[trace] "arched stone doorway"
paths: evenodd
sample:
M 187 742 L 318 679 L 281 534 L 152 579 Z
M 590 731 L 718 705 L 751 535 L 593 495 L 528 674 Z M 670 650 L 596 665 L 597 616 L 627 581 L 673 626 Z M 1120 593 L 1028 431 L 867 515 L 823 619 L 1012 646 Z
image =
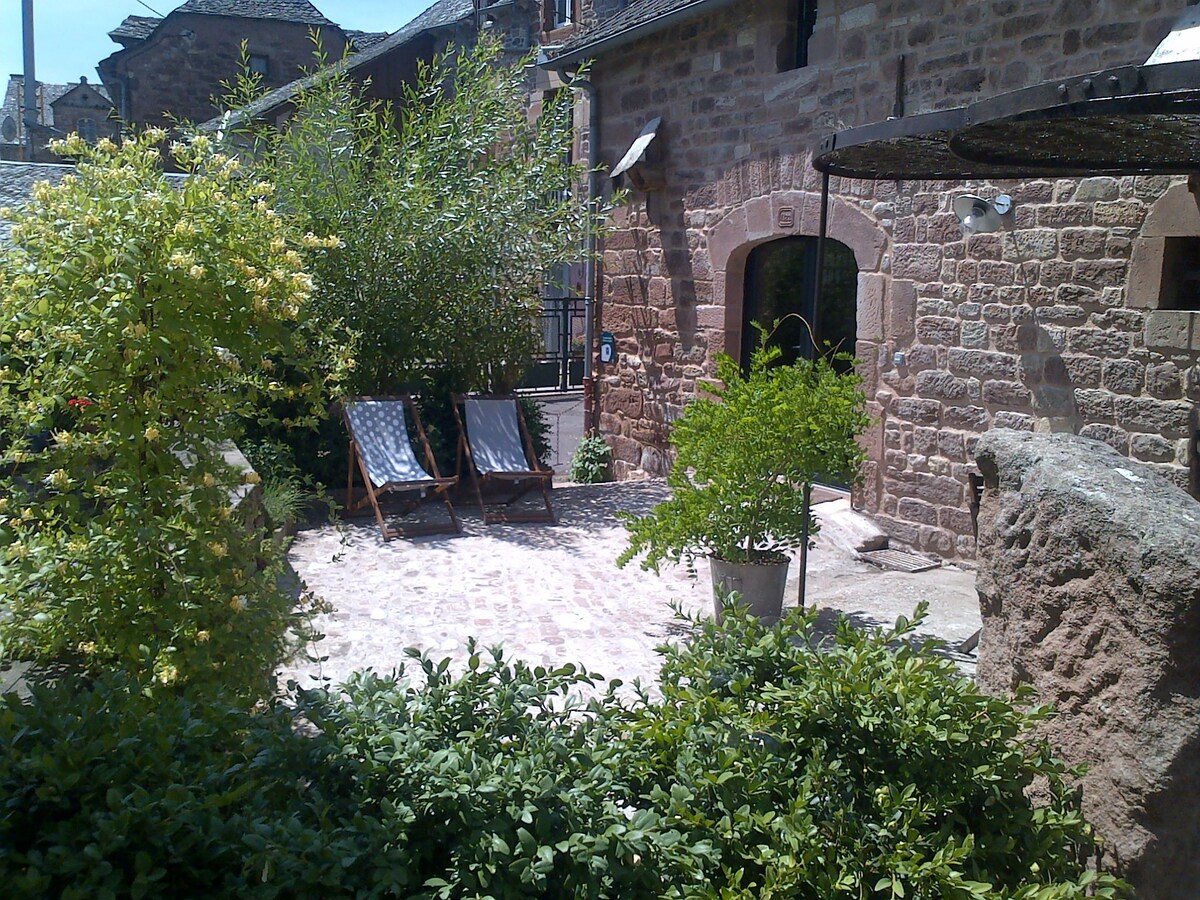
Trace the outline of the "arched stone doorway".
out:
M 855 348 L 858 267 L 853 251 L 840 241 L 827 240 L 819 316 L 816 308 L 818 255 L 816 238 L 805 236 L 787 236 L 754 246 L 746 258 L 742 310 L 740 360 L 745 370 L 761 336 L 752 323 L 757 322 L 769 331 L 768 344 L 780 347 L 784 364 L 814 356 L 814 335 L 818 346 L 852 356 Z M 844 371 L 851 367 L 848 359 L 835 360 L 835 366 Z M 813 334 L 814 324 L 819 333 Z

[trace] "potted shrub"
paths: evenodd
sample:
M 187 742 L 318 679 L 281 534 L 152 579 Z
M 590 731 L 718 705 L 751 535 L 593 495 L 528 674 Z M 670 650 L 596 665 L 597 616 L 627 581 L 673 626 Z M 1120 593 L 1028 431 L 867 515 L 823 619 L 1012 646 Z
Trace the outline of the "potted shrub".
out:
M 728 355 L 718 355 L 717 384 L 704 387 L 711 396 L 698 396 L 674 425 L 671 442 L 678 454 L 668 481 L 674 495 L 643 517 L 626 517 L 630 545 L 617 561 L 621 567 L 643 553 L 642 568 L 657 571 L 662 560 L 685 563 L 694 577 L 696 557 L 709 557 L 718 617 L 726 594 L 737 590 L 743 602 L 764 619 L 780 618 L 790 552 L 817 531 L 817 523 L 804 502 L 805 490 L 817 481 L 850 482 L 856 478 L 865 454 L 856 440 L 869 423 L 859 377 L 853 372 L 838 373 L 827 358 L 781 366 L 779 349 L 764 345 L 755 352 L 748 376 Z

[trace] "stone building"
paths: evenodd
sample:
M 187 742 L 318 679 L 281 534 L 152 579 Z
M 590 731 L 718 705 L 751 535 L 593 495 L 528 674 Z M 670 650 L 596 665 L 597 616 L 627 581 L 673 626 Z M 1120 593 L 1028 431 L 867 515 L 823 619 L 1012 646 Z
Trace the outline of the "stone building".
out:
M 957 106 L 1050 79 L 1145 61 L 1185 10 L 1189 0 L 999 0 L 972 4 L 933 0 L 747 0 L 637 0 L 565 42 L 549 65 L 562 71 L 594 58 L 590 77 L 599 98 L 599 158 L 611 171 L 648 124 L 661 119 L 635 168 L 621 179 L 631 193 L 603 247 L 598 328 L 616 335 L 617 361 L 598 370 L 596 422 L 614 450 L 618 475 L 662 474 L 670 467 L 669 428 L 722 351 L 745 361 L 751 341 L 749 322 L 797 312 L 811 319 L 821 194 L 811 151 L 825 135 L 852 126 Z M 1200 221 L 1194 180 L 1169 177 L 1095 177 L 1014 182 L 875 182 L 833 178 L 821 338 L 856 353 L 875 424 L 865 439 L 870 457 L 854 499 L 901 543 L 947 558 L 972 558 L 976 471 L 970 451 L 979 434 L 992 427 L 1071 432 L 1096 437 L 1186 487 L 1196 451 L 1189 447 L 1189 417 L 1200 396 Z M 964 193 L 993 198 L 1003 190 L 1015 201 L 1000 233 L 965 236 L 951 204 Z M 789 352 L 807 352 L 802 331 L 784 341 Z
M 28 158 L 24 109 L 24 76 L 17 74 L 10 77 L 0 110 L 0 160 L 36 162 L 53 162 L 58 159 L 45 147 L 49 141 L 77 131 L 87 140 L 94 141 L 103 136 L 115 136 L 118 128 L 112 118 L 113 105 L 104 86 L 90 84 L 85 76 L 76 83 L 63 85 L 38 82 L 36 92 L 38 125 L 34 135 L 34 150 L 32 159 Z
M 244 41 L 250 69 L 262 76 L 264 86 L 277 87 L 293 81 L 314 67 L 314 35 L 319 35 L 323 51 L 332 59 L 338 59 L 348 50 L 362 50 L 385 38 L 385 34 L 345 31 L 306 0 L 188 0 L 163 18 L 130 15 L 109 35 L 122 48 L 99 63 L 98 71 L 117 107 L 118 116 L 125 123 L 140 125 L 164 124 L 165 115 L 197 122 L 208 120 L 216 111 L 211 99 L 222 94 L 221 82 L 229 82 L 240 72 Z

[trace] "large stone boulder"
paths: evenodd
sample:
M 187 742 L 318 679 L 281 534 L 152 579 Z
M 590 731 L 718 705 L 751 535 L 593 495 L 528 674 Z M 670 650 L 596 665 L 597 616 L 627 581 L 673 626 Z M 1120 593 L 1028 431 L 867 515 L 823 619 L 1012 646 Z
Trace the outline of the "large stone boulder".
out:
M 1103 864 L 1132 881 L 1140 900 L 1193 900 L 1200 895 L 1200 502 L 1100 442 L 1080 437 L 995 430 L 980 439 L 975 453 L 985 484 L 978 517 L 978 589 L 984 625 L 979 646 L 978 679 L 984 690 L 1005 695 L 1024 682 L 1037 690 L 1039 702 L 1053 704 L 1058 714 L 1039 729 L 1065 760 L 1090 766 L 1081 786 L 1084 812 L 1105 842 Z

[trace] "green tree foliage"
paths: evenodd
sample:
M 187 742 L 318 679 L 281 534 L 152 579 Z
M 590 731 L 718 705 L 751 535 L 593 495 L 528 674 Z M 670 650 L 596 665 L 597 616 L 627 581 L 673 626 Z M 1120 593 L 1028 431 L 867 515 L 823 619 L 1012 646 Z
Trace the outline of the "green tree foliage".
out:
M 569 189 L 583 181 L 583 168 L 570 162 L 572 92 L 561 91 L 530 119 L 528 59 L 501 65 L 501 46 L 484 39 L 473 48 L 453 48 L 418 68 L 415 81 L 395 106 L 372 102 L 340 67 L 326 68 L 295 100 L 295 114 L 283 132 L 271 126 L 228 133 L 230 141 L 250 142 L 254 168 L 283 188 L 285 207 L 304 230 L 341 235 L 342 245 L 314 264 L 316 310 L 330 319 L 341 319 L 362 336 L 351 386 L 354 393 L 375 394 L 422 387 L 440 392 L 513 388 L 536 347 L 544 277 L 557 265 L 581 258 L 586 232 L 596 227 L 607 208 L 590 208 L 584 196 Z M 243 78 L 242 89 L 224 101 L 235 107 L 253 98 L 254 82 Z
M 825 357 L 778 366 L 779 348 L 762 346 L 755 352 L 748 377 L 728 355 L 718 355 L 716 383 L 706 388 L 712 394 L 693 400 L 673 427 L 670 441 L 678 453 L 668 480 L 674 495 L 645 517 L 627 519 L 630 545 L 617 561 L 622 566 L 644 552 L 643 568 L 656 569 L 664 559 L 694 564 L 695 556 L 710 555 L 731 562 L 748 562 L 775 557 L 800 545 L 808 517 L 811 535 L 816 533 L 818 523 L 803 509 L 802 488 L 821 479 L 854 481 L 865 454 L 856 440 L 869 423 L 859 378 L 853 371 L 840 375 Z
M 416 653 L 414 679 L 359 675 L 341 693 L 320 691 L 298 697 L 304 729 L 281 707 L 249 715 L 214 698 L 203 704 L 176 695 L 154 700 L 114 679 L 87 686 L 68 682 L 0 702 L 0 876 L 10 896 L 276 897 L 543 898 L 672 898 L 676 900 L 857 900 L 904 897 L 925 900 L 1061 900 L 1118 896 L 1120 884 L 1086 870 L 1094 839 L 1075 809 L 1062 764 L 1025 734 L 1038 717 L 981 694 L 932 648 L 914 646 L 909 623 L 885 633 L 862 633 L 841 622 L 832 639 L 818 632 L 811 612 L 769 629 L 752 618 L 704 624 L 688 645 L 666 651 L 660 700 L 639 693 L 626 699 L 575 667 L 533 668 L 472 647 L 463 673 Z M 1047 803 L 1031 801 L 1028 789 L 1038 779 Z
M 247 695 L 264 690 L 269 669 L 289 650 L 294 598 L 278 587 L 269 542 L 247 525 L 234 503 L 256 478 L 226 461 L 224 450 L 239 436 L 238 422 L 259 417 L 266 402 L 287 400 L 299 425 L 318 415 L 346 368 L 345 352 L 332 327 L 317 326 L 307 312 L 313 284 L 302 257 L 318 258 L 338 240 L 296 235 L 273 210 L 275 191 L 271 183 L 246 178 L 235 160 L 215 153 L 205 137 L 171 149 L 188 176 L 173 181 L 161 171 L 161 131 L 152 130 L 117 147 L 107 140 L 92 148 L 74 136 L 56 149 L 79 160 L 78 170 L 56 187 L 40 185 L 12 231 L 14 246 L 0 254 L 0 429 L 5 474 L 0 483 L 0 636 L 5 651 L 44 661 L 68 658 L 89 671 L 115 667 L 167 684 L 226 684 Z

